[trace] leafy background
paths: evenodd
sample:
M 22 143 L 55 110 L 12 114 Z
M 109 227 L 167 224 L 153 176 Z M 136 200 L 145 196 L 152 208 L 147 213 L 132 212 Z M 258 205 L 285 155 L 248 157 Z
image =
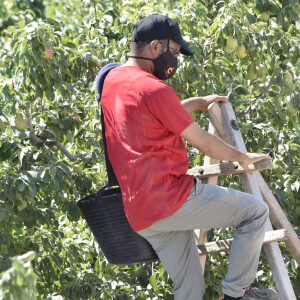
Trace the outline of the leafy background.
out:
M 273 159 L 273 169 L 262 174 L 296 231 L 300 236 L 299 164 L 300 160 L 299 115 L 299 67 L 300 7 L 297 0 L 252 1 L 246 0 L 219 1 L 201 0 L 156 1 L 124 0 L 82 0 L 1 0 L 0 11 L 0 249 L 0 299 L 173 299 L 170 279 L 160 263 L 119 267 L 108 263 L 91 234 L 76 205 L 76 200 L 99 189 L 107 181 L 102 148 L 99 108 L 95 96 L 94 80 L 100 68 L 109 62 L 125 62 L 129 53 L 131 31 L 136 21 L 152 13 L 165 14 L 179 22 L 183 36 L 188 41 L 195 54 L 193 58 L 180 57 L 178 74 L 169 82 L 181 98 L 215 93 L 229 95 L 249 151 L 268 153 Z M 205 276 L 206 282 L 206 300 L 216 299 L 221 294 L 220 283 L 226 272 L 228 255 L 223 253 L 208 258 Z M 300 300 L 300 275 L 299 268 L 283 242 L 280 246 L 296 294 Z M 262 252 L 255 285 L 259 287 L 274 285 L 268 264 Z M 232 36 L 247 48 L 247 56 L 241 59 L 236 56 L 236 51 L 225 53 L 226 40 Z M 219 178 L 219 184 L 242 189 L 237 175 Z M 191 167 L 203 163 L 203 157 L 194 149 L 188 147 Z M 212 229 L 209 234 L 210 239 L 218 240 L 230 236 L 229 230 Z M 205 129 L 208 124 L 208 113 L 197 113 L 193 116 Z M 267 11 L 271 17 L 265 21 L 260 21 L 260 15 Z M 260 73 L 261 65 L 266 67 L 265 74 Z M 36 255 L 24 255 L 29 251 L 35 251 Z M 250 67 L 255 74 L 249 75 Z

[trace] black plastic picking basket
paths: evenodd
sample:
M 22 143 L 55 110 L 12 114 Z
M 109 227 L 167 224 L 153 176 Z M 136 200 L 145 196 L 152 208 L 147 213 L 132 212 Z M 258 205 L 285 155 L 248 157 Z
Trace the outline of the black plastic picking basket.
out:
M 90 228 L 101 248 L 108 261 L 113 264 L 120 265 L 125 265 L 157 261 L 158 259 L 157 255 L 148 241 L 134 231 L 129 224 L 125 215 L 120 188 L 118 187 L 114 188 L 105 186 L 96 193 L 87 196 L 77 201 L 79 207 Z

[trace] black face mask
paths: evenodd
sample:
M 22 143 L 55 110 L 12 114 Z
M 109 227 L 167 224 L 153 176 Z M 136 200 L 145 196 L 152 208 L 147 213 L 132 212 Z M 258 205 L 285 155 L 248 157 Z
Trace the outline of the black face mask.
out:
M 154 75 L 158 78 L 162 80 L 165 80 L 171 78 L 176 73 L 177 67 L 177 59 L 173 56 L 171 52 L 168 47 L 167 51 L 155 59 L 152 60 L 154 64 Z
M 153 61 L 154 67 L 154 75 L 158 78 L 162 80 L 166 80 L 172 78 L 175 73 L 176 73 L 177 67 L 177 58 L 174 57 L 171 52 L 168 45 L 167 51 L 165 52 L 155 59 L 145 58 L 147 57 L 129 56 L 129 57 L 133 58 L 144 59 Z

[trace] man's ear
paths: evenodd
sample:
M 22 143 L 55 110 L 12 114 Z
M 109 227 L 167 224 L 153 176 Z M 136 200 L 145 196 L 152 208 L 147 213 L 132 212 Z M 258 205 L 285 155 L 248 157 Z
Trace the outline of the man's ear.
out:
M 157 40 L 153 40 L 150 44 L 150 49 L 153 55 L 156 57 L 159 55 L 160 51 L 160 42 Z

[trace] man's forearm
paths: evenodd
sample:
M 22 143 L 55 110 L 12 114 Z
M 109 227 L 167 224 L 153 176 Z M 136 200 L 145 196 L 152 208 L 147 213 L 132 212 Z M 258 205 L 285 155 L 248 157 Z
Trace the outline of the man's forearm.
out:
M 219 160 L 234 161 L 238 161 L 245 170 L 250 174 L 253 174 L 249 167 L 249 164 L 252 164 L 262 159 L 267 158 L 272 159 L 267 155 L 263 154 L 249 153 L 245 153 L 237 149 L 226 143 L 222 140 L 216 136 L 209 133 L 203 130 L 194 122 L 189 126 L 181 133 L 181 137 L 187 141 L 194 147 L 204 154 L 208 156 Z
M 195 123 L 192 123 L 187 129 L 182 132 L 181 136 L 190 143 L 193 147 L 197 148 L 200 152 L 208 156 L 219 160 L 234 161 L 240 161 L 244 160 L 245 153 L 242 152 L 228 144 L 216 136 L 209 133 L 203 130 Z
M 221 96 L 214 94 L 215 95 L 211 95 L 200 97 L 193 97 L 186 99 L 182 101 L 181 102 L 184 108 L 190 113 L 191 113 L 198 110 L 203 110 L 201 111 L 207 110 L 208 107 L 210 103 L 215 102 L 228 102 L 228 97 L 226 96 Z
M 194 112 L 195 111 L 200 110 L 204 110 L 205 108 L 203 104 L 201 109 L 201 103 L 205 102 L 203 97 L 192 97 L 187 99 L 181 101 L 182 104 L 185 109 L 190 113 Z
M 204 154 L 212 158 L 219 159 L 217 160 L 234 161 L 243 161 L 245 158 L 245 153 L 228 144 L 218 137 L 209 133 L 205 132 L 204 131 L 206 143 L 202 145 L 200 150 L 198 145 L 198 147 L 195 147 Z

